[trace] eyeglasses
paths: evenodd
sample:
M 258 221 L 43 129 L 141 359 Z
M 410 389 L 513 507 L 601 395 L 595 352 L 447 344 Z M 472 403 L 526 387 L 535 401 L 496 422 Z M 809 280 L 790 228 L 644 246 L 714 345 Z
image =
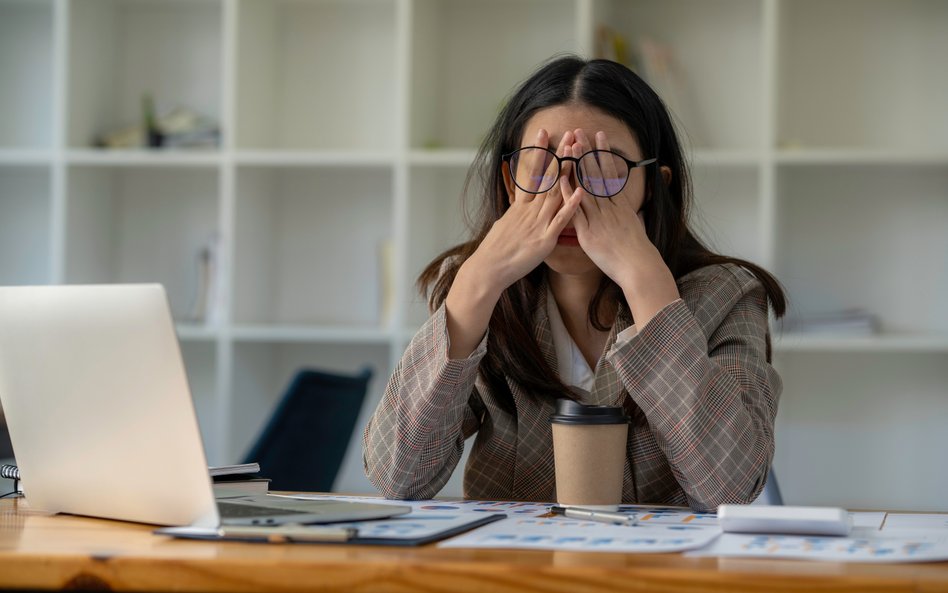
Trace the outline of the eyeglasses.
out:
M 551 150 L 541 147 L 532 146 L 519 149 L 502 156 L 502 160 L 508 163 L 513 180 L 517 187 L 528 193 L 537 194 L 544 193 L 552 189 L 557 182 L 564 161 L 576 163 L 577 182 L 591 195 L 604 198 L 615 196 L 623 189 L 633 168 L 643 167 L 656 162 L 657 157 L 634 162 L 612 151 L 602 150 L 592 150 L 578 157 L 560 157 Z

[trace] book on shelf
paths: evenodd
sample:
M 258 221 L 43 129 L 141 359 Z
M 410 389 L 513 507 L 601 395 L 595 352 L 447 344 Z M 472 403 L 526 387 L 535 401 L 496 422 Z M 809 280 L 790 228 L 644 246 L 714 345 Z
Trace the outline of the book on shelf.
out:
M 231 498 L 259 494 L 266 494 L 269 489 L 270 479 L 258 476 L 260 468 L 258 463 L 241 464 L 212 467 L 208 468 L 211 477 L 214 491 L 216 498 Z

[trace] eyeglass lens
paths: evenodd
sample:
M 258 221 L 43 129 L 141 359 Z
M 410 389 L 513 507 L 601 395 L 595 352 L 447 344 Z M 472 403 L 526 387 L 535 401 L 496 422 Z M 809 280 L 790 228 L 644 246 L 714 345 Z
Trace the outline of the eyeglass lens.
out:
M 586 191 L 598 197 L 610 197 L 620 192 L 626 184 L 630 169 L 626 161 L 614 153 L 599 150 L 587 153 L 580 159 L 577 167 L 578 179 Z M 511 158 L 510 165 L 513 178 L 517 186 L 526 192 L 543 193 L 553 188 L 557 181 L 559 173 L 559 166 L 552 152 L 538 147 L 528 147 L 517 151 Z

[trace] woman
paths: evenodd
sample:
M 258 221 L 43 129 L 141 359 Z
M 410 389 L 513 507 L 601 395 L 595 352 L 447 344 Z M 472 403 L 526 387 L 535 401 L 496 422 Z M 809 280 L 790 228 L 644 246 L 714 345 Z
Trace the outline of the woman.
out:
M 779 317 L 786 307 L 783 293 L 775 278 L 754 264 L 710 252 L 687 226 L 690 191 L 687 171 L 669 115 L 657 95 L 635 74 L 615 62 L 564 57 L 546 64 L 520 86 L 504 108 L 482 146 L 472 173 L 480 175 L 485 189 L 480 219 L 472 239 L 434 259 L 418 280 L 435 312 L 409 344 L 363 437 L 366 476 L 386 497 L 432 498 L 455 470 L 467 437 L 477 434 L 465 471 L 464 494 L 466 498 L 547 501 L 556 499 L 550 417 L 557 398 L 569 397 L 587 404 L 623 406 L 631 418 L 623 483 L 624 503 L 687 504 L 697 510 L 712 510 L 722 503 L 751 503 L 764 487 L 774 448 L 773 427 L 782 382 L 770 364 L 768 307 Z

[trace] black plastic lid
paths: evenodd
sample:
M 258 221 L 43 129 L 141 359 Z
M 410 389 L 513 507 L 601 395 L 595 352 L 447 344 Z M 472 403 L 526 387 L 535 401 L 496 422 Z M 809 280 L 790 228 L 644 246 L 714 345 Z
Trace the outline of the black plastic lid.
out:
M 551 423 L 578 425 L 603 424 L 621 424 L 628 423 L 630 419 L 625 413 L 623 408 L 619 406 L 596 406 L 584 405 L 569 399 L 559 399 L 556 405 L 556 413 L 550 417 Z

